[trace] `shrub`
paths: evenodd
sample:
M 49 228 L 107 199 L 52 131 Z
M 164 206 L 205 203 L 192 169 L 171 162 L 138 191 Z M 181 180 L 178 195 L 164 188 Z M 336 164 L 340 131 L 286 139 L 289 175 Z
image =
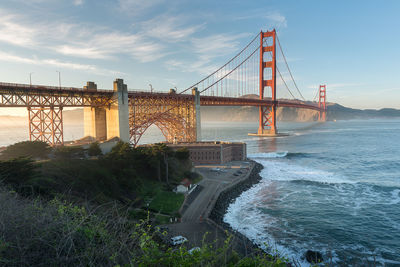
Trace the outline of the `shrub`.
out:
M 88 155 L 91 156 L 98 156 L 102 154 L 102 151 L 101 150 L 98 142 L 95 142 L 91 143 L 88 149 Z
M 56 158 L 63 159 L 81 158 L 85 157 L 85 150 L 80 146 L 61 146 L 56 148 L 54 154 Z
M 285 262 L 276 257 L 272 257 L 262 253 L 240 258 L 232 248 L 232 236 L 228 236 L 221 246 L 217 247 L 216 242 L 208 244 L 204 240 L 200 250 L 190 254 L 184 246 L 177 247 L 173 249 L 161 241 L 165 238 L 166 233 L 150 225 L 147 220 L 132 222 L 125 211 L 111 203 L 96 207 L 77 205 L 56 198 L 48 202 L 38 199 L 23 199 L 14 193 L 10 193 L 0 187 L 0 205 L 2 209 L 0 216 L 0 266 L 7 266 L 222 266 L 286 266 Z
M 16 143 L 7 147 L 5 151 L 2 152 L 2 154 L 1 159 L 5 160 L 7 159 L 11 159 L 21 157 L 29 157 L 35 159 L 46 159 L 51 151 L 51 149 L 47 143 L 42 141 L 26 141 L 22 142 Z
M 10 160 L 4 161 L 0 161 L 0 179 L 3 183 L 7 183 L 12 185 L 18 187 L 25 185 L 29 180 L 37 176 L 38 172 L 37 171 L 38 164 L 34 164 L 34 161 L 28 158 L 17 158 Z
M 188 149 L 186 148 L 181 148 L 177 149 L 175 153 L 175 157 L 180 160 L 185 160 L 189 159 L 190 154 Z

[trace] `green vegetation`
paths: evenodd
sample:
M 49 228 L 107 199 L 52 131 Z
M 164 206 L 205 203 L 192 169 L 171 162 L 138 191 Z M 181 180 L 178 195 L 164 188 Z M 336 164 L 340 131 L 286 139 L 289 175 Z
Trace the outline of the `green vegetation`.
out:
M 167 193 L 184 178 L 186 173 L 190 174 L 191 164 L 189 160 L 175 157 L 175 153 L 163 144 L 141 148 L 132 148 L 129 144 L 121 142 L 114 147 L 111 152 L 101 157 L 93 158 L 87 158 L 86 154 L 97 155 L 100 149 L 98 144 L 91 145 L 87 152 L 81 147 L 58 147 L 51 151 L 47 146 L 41 146 L 42 152 L 35 142 L 24 142 L 13 145 L 11 149 L 6 149 L 8 160 L 0 161 L 0 180 L 12 186 L 14 190 L 24 195 L 39 194 L 48 198 L 64 196 L 90 200 L 100 204 L 106 202 L 115 200 L 139 207 L 153 199 L 162 192 Z M 21 158 L 21 156 L 32 155 L 32 153 L 22 153 L 25 147 L 29 152 L 33 146 L 37 148 L 36 155 L 51 155 L 49 160 L 36 162 L 30 157 Z M 173 212 L 177 210 L 176 206 L 182 203 L 182 197 L 178 196 L 179 201 L 174 201 Z M 18 157 L 10 159 L 11 154 Z M 170 194 L 176 197 L 175 193 Z
M 57 147 L 54 151 L 54 156 L 58 159 L 83 159 L 85 156 L 85 151 L 82 147 L 78 146 L 71 146 L 73 147 L 65 146 L 59 146 L 61 147 Z
M 47 143 L 40 141 L 26 141 L 22 142 L 16 143 L 7 147 L 5 151 L 3 151 L 1 157 L 0 155 L 0 160 L 3 160 L 12 159 L 20 157 L 29 157 L 33 159 L 46 159 L 51 151 L 51 149 Z
M 186 148 L 179 148 L 175 153 L 175 154 L 178 159 L 184 160 L 189 159 L 190 153 L 189 155 L 189 150 Z
M 87 151 L 81 147 L 60 147 L 52 149 L 42 143 L 23 142 L 6 149 L 0 161 L 0 266 L 219 266 L 285 266 L 281 259 L 259 253 L 241 259 L 233 249 L 229 237 L 222 248 L 215 245 L 203 243 L 200 251 L 190 254 L 185 246 L 172 248 L 165 239 L 165 233 L 161 233 L 154 225 L 169 223 L 170 219 L 180 216 L 178 211 L 184 199 L 183 195 L 170 192 L 184 177 L 192 180 L 200 178 L 190 171 L 192 166 L 185 151 L 173 152 L 163 144 L 140 148 L 132 148 L 129 144 L 120 142 L 106 155 L 99 154 L 98 144 L 92 145 Z
M 179 193 L 169 192 L 161 191 L 163 192 L 158 193 L 150 203 L 149 205 L 149 209 L 154 211 L 156 212 L 173 215 L 175 213 L 177 213 L 182 204 L 184 200 L 184 195 Z
M 112 203 L 109 203 L 94 207 L 89 205 L 74 205 L 56 198 L 50 201 L 43 201 L 37 198 L 22 198 L 15 193 L 0 189 L 0 205 L 2 209 L 0 216 L 1 229 L 0 234 L 0 266 L 7 266 L 285 266 L 281 259 L 261 253 L 242 258 L 232 249 L 231 238 L 227 239 L 222 247 L 218 247 L 214 244 L 203 243 L 200 250 L 190 254 L 185 246 L 177 247 L 171 247 L 163 241 L 166 233 L 162 233 L 159 229 L 150 225 L 148 220 L 133 221 L 124 215 L 123 209 Z
M 91 156 L 98 156 L 102 154 L 102 151 L 101 150 L 98 142 L 94 142 L 91 144 L 90 145 L 88 149 L 88 155 Z

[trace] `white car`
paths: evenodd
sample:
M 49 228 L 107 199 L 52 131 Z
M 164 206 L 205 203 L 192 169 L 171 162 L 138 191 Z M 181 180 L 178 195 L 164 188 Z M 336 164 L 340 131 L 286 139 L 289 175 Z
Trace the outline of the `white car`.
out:
M 194 247 L 188 251 L 189 254 L 193 254 L 195 252 L 199 252 L 201 250 L 200 247 Z
M 182 236 L 174 236 L 176 237 L 172 237 L 170 241 L 171 241 L 171 244 L 175 246 L 175 245 L 179 245 L 185 243 L 183 242 L 187 242 L 187 238 L 186 238 Z

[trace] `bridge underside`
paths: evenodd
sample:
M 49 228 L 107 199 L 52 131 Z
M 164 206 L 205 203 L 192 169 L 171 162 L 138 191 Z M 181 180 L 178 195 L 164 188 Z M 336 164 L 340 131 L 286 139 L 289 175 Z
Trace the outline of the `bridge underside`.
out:
M 197 139 L 196 111 L 194 99 L 194 96 L 186 95 L 186 96 L 170 94 L 136 94 L 129 97 L 129 121 L 131 142 L 136 146 L 142 136 L 149 127 L 154 124 L 160 129 L 168 142 L 195 142 Z

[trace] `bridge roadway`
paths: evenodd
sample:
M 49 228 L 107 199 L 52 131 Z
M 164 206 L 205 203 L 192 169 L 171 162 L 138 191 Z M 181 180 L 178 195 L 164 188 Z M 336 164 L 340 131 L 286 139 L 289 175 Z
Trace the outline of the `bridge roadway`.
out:
M 66 107 L 83 107 L 87 106 L 94 107 L 107 107 L 113 102 L 113 90 L 89 90 L 80 88 L 33 85 L 6 83 L 0 83 L 0 107 L 49 107 L 53 106 Z M 274 102 L 269 98 L 259 99 L 243 97 L 200 96 L 200 102 L 201 106 L 272 106 Z M 159 92 L 133 91 L 128 91 L 129 98 L 164 99 L 184 99 L 189 100 L 194 99 L 194 96 L 189 94 L 182 94 Z M 298 100 L 277 100 L 275 104 L 279 107 L 287 107 L 311 109 L 318 111 L 324 111 L 316 104 L 311 104 Z

